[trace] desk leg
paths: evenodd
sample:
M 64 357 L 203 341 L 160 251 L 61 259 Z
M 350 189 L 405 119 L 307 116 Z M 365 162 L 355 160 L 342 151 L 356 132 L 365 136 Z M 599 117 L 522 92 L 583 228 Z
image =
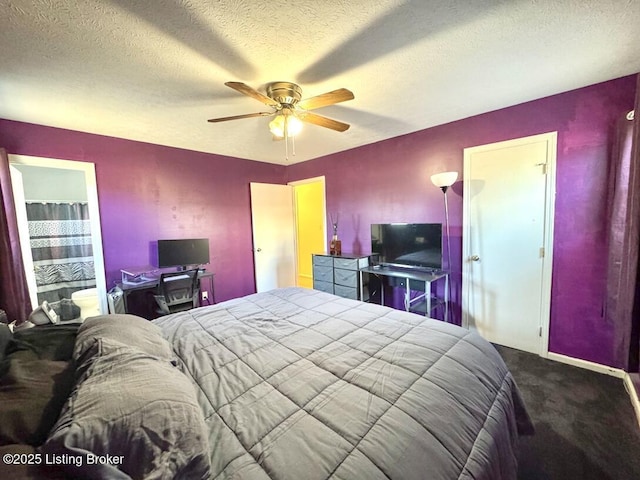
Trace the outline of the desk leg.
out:
M 405 288 L 406 286 L 405 293 L 404 303 L 405 309 L 406 311 L 410 311 L 410 306 L 411 302 L 410 295 L 410 279 L 406 277 L 406 281 Z
M 431 318 L 431 300 L 432 282 L 429 282 L 425 281 L 425 296 L 426 308 L 426 312 L 425 316 Z
M 129 295 L 129 292 L 125 290 L 123 290 L 123 305 L 125 313 L 129 313 L 127 299 Z
M 214 279 L 216 277 L 212 276 L 211 276 L 209 281 L 210 285 L 211 303 L 212 304 L 216 304 L 215 294 Z
M 444 319 L 447 324 L 449 321 L 449 301 L 450 303 L 449 294 L 449 274 L 445 274 L 445 291 L 444 295 L 445 301 L 445 306 Z

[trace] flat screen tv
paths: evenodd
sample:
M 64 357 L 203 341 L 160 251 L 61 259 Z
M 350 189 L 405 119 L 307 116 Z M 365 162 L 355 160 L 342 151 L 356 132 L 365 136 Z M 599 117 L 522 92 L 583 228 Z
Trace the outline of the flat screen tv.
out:
M 158 268 L 177 267 L 184 270 L 189 266 L 197 266 L 209 263 L 210 259 L 209 254 L 209 238 L 203 238 L 199 239 L 178 239 L 158 240 Z
M 390 224 L 371 224 L 371 252 L 379 255 L 378 263 L 393 266 L 417 268 L 428 270 L 438 270 L 442 268 L 442 224 L 394 223 Z

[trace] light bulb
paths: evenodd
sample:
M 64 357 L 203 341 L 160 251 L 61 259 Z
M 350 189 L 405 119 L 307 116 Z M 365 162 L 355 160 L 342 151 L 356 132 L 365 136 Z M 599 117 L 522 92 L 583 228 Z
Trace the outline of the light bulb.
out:
M 434 185 L 441 188 L 444 187 L 450 187 L 457 180 L 458 176 L 458 172 L 452 171 L 454 172 L 445 172 L 437 174 L 431 175 L 431 180 Z
M 302 130 L 302 123 L 296 116 L 292 115 L 277 115 L 269 124 L 269 128 L 272 134 L 276 136 L 281 138 L 285 136 L 284 131 L 285 121 L 287 124 L 287 134 L 290 138 L 296 135 Z

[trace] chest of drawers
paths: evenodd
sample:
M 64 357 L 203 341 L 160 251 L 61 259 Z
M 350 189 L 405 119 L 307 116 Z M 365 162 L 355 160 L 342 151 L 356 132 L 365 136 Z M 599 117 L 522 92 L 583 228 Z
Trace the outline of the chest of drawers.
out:
M 313 254 L 313 288 L 319 290 L 334 294 L 346 298 L 360 300 L 359 269 L 369 266 L 369 255 L 363 255 L 343 254 L 339 256 L 334 256 L 326 254 Z

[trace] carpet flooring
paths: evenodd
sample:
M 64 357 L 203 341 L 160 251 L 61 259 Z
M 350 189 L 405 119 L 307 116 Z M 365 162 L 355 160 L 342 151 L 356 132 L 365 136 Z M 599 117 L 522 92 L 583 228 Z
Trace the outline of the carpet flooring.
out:
M 496 345 L 519 386 L 537 433 L 529 437 L 521 437 L 520 446 L 518 480 L 640 480 L 640 428 L 628 394 L 621 379 L 549 360 L 524 352 Z

